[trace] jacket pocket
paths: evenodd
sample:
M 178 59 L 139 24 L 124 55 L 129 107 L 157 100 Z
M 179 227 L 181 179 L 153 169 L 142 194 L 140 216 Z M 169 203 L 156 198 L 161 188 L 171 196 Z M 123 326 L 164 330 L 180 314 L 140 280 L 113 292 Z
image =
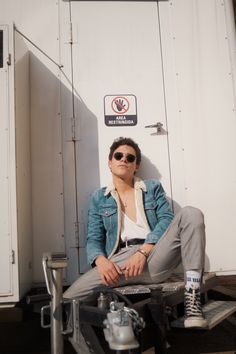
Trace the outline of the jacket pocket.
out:
M 156 210 L 157 212 L 158 205 L 157 201 L 153 200 L 149 201 L 146 201 L 144 207 L 145 213 L 150 227 L 153 229 L 158 221 L 157 214 Z
M 117 221 L 116 222 L 117 216 L 117 209 L 113 207 L 105 206 L 107 207 L 101 207 L 98 213 L 102 218 L 104 226 L 107 231 L 112 230 L 112 228 L 114 228 Z

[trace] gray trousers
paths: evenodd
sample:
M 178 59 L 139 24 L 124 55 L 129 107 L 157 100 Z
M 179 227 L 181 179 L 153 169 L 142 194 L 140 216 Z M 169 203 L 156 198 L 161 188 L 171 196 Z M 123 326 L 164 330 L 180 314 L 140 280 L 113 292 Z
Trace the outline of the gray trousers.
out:
M 146 265 L 141 275 L 126 280 L 124 276 L 121 276 L 119 286 L 134 284 L 151 284 L 163 282 L 168 278 L 176 267 L 182 262 L 184 271 L 193 270 L 203 271 L 204 267 L 205 251 L 205 231 L 204 218 L 202 212 L 198 209 L 191 207 L 183 207 L 176 215 L 164 234 L 154 247 L 149 255 L 147 259 Z M 97 268 L 97 266 L 84 274 L 67 289 L 62 297 L 70 299 L 76 297 L 81 299 L 92 293 L 93 289 L 102 284 Z M 119 252 L 112 256 L 111 261 L 121 266 L 130 256 L 136 252 L 140 245 L 124 247 Z

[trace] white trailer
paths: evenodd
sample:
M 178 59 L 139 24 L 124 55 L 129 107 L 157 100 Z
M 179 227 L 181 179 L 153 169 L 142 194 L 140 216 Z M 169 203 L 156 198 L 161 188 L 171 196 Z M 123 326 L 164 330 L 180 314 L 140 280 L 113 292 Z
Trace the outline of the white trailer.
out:
M 87 269 L 85 250 L 87 213 L 89 196 L 94 189 L 107 184 L 110 178 L 107 162 L 108 149 L 114 138 L 121 136 L 129 136 L 138 142 L 143 153 L 143 161 L 139 176 L 147 178 L 159 178 L 172 202 L 175 211 L 185 205 L 193 205 L 200 208 L 205 213 L 207 235 L 206 270 L 226 275 L 236 273 L 236 264 L 234 255 L 236 224 L 234 205 L 236 197 L 236 168 L 234 154 L 236 149 L 235 78 L 235 24 L 232 0 L 98 1 L 56 1 L 0 0 L 0 88 L 0 135 L 1 139 L 0 162 L 0 302 L 5 303 L 15 303 L 31 287 L 43 282 L 41 259 L 44 252 L 66 252 L 69 257 L 69 266 L 64 280 L 68 285 Z M 121 99 L 125 104 L 121 111 L 117 111 L 114 101 Z

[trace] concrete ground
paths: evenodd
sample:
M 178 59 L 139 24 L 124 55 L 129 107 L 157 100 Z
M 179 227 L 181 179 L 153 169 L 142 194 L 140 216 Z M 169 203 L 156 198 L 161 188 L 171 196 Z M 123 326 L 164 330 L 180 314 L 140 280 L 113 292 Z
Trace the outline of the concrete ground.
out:
M 21 353 L 28 354 L 50 354 L 50 333 L 48 329 L 42 329 L 40 325 L 40 317 L 38 313 L 33 313 L 30 311 L 22 311 L 22 307 L 17 307 L 9 310 L 3 309 L 0 310 L 0 354 L 17 354 Z M 210 331 L 202 331 L 179 329 L 172 329 L 168 335 L 168 340 L 170 347 L 167 354 L 236 354 L 236 313 L 229 318 L 225 320 Z M 236 277 L 226 277 L 221 280 L 222 285 L 228 288 L 236 291 Z M 75 354 L 70 344 L 66 340 L 64 348 L 64 354 Z M 144 353 L 147 354 L 154 354 L 153 348 Z

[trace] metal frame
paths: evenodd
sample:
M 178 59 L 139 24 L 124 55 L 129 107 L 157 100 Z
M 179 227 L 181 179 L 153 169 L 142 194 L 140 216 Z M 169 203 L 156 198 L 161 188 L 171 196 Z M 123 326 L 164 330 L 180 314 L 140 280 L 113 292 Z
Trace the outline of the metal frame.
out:
M 147 285 L 144 289 L 144 294 L 139 287 L 139 292 L 134 292 L 124 295 L 121 288 L 112 289 L 105 287 L 99 287 L 94 290 L 93 294 L 87 297 L 83 300 L 73 299 L 70 303 L 70 312 L 66 331 L 63 330 L 62 305 L 68 302 L 62 302 L 62 279 L 63 271 L 67 266 L 67 259 L 65 254 L 52 254 L 48 253 L 43 255 L 43 266 L 48 293 L 51 295 L 51 301 L 49 306 L 44 306 L 41 311 L 41 323 L 44 328 L 51 328 L 51 354 L 63 354 L 63 335 L 70 333 L 75 344 L 79 343 L 79 336 L 82 334 L 88 346 L 96 350 L 96 354 L 109 354 L 114 352 L 110 348 L 103 335 L 104 321 L 108 319 L 108 314 L 110 311 L 109 305 L 112 299 L 121 301 L 127 305 L 126 309 L 133 309 L 139 318 L 141 317 L 146 324 L 145 328 L 135 333 L 139 343 L 139 348 L 133 349 L 129 349 L 129 353 L 133 353 L 140 354 L 151 347 L 155 347 L 155 354 L 167 354 L 167 331 L 169 328 L 169 315 L 180 315 L 177 310 L 178 305 L 182 304 L 184 300 L 184 286 L 170 289 L 165 291 L 165 284 L 153 285 Z M 208 291 L 218 285 L 217 277 L 211 273 L 206 276 L 206 282 L 202 285 L 201 290 L 202 294 L 207 294 Z M 50 324 L 44 324 L 44 318 L 45 311 L 50 309 Z M 103 303 L 104 306 L 100 306 L 101 293 L 109 298 L 109 301 Z M 120 349 L 115 351 L 120 354 Z M 207 295 L 204 300 L 207 301 Z
M 162 292 L 161 288 L 153 288 L 150 293 L 141 294 L 127 295 L 128 299 L 132 301 L 132 306 L 144 320 L 146 324 L 146 328 L 141 333 L 139 337 L 140 348 L 134 352 L 137 353 L 141 353 L 151 347 L 155 347 L 155 354 L 167 354 L 167 344 L 168 314 L 166 309 L 170 308 L 174 308 L 184 302 L 184 288 L 167 292 Z M 97 309 L 96 296 L 93 294 L 80 303 L 79 307 L 80 321 L 81 329 L 86 341 L 88 341 L 92 348 L 96 348 L 97 353 L 102 354 L 107 354 L 111 352 L 106 344 L 101 347 L 99 332 L 98 328 L 103 328 L 103 322 L 106 317 L 108 310 Z M 218 285 L 217 277 L 213 276 L 208 279 L 201 289 L 202 294 L 206 293 L 211 289 Z

